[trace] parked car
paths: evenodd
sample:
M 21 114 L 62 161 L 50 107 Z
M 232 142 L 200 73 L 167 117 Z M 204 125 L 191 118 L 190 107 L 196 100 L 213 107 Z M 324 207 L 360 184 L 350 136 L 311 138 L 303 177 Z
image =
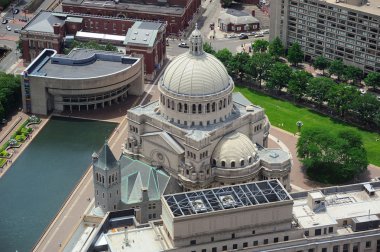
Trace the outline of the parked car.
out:
M 7 24 L 8 22 L 8 20 L 7 19 L 3 19 L 2 22 L 2 24 Z
M 254 31 L 248 34 L 249 36 L 253 36 L 257 34 L 258 33 Z
M 189 47 L 186 42 L 181 42 L 178 46 L 182 48 L 189 48 Z
M 11 27 L 8 25 L 7 24 L 6 29 L 9 31 L 11 31 Z
M 237 36 L 238 35 L 231 33 L 233 34 L 228 34 L 228 36 L 226 37 L 231 38 L 236 38 Z
M 14 10 L 13 8 L 13 14 L 17 14 L 21 11 L 20 10 L 15 8 Z
M 269 34 L 269 30 L 267 28 L 266 30 L 262 30 L 261 32 L 264 36 L 264 34 Z
M 242 35 L 239 35 L 239 39 L 242 39 L 240 40 L 244 39 L 248 39 L 248 35 L 244 34 L 240 34 Z
M 366 92 L 366 90 L 362 88 L 359 89 L 360 93 L 364 95 Z
M 21 30 L 19 29 L 14 29 L 14 33 L 20 33 Z
M 254 37 L 257 37 L 255 38 L 259 37 L 263 37 L 265 36 L 261 33 L 257 33 Z

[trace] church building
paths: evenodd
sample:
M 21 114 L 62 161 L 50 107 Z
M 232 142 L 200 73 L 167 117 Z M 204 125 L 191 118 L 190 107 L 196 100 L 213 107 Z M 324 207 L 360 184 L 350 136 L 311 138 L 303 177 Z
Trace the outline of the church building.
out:
M 233 93 L 234 83 L 223 64 L 216 57 L 203 51 L 203 41 L 201 33 L 196 27 L 189 39 L 190 46 L 189 51 L 178 56 L 169 64 L 158 84 L 160 95 L 159 100 L 130 109 L 127 114 L 129 128 L 128 137 L 123 149 L 124 154 L 134 159 L 142 161 L 152 166 L 163 169 L 178 181 L 184 191 L 270 179 L 277 179 L 290 191 L 290 182 L 289 175 L 291 168 L 290 154 L 280 149 L 267 149 L 270 124 L 263 108 L 254 105 L 239 93 Z

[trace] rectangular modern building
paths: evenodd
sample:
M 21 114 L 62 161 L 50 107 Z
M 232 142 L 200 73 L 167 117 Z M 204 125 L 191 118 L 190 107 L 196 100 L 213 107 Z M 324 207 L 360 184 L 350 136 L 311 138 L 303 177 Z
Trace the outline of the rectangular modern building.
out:
M 110 220 L 103 222 L 84 245 L 85 251 L 135 251 L 154 252 L 158 251 L 193 252 L 217 252 L 226 251 L 277 252 L 380 252 L 380 182 L 375 182 L 326 188 L 312 191 L 289 194 L 277 180 L 263 181 L 187 192 L 162 196 L 162 220 L 149 222 L 149 226 L 123 225 L 106 229 L 107 225 L 114 222 Z
M 379 36 L 380 26 L 380 0 L 299 0 L 278 0 L 271 1 L 270 30 L 270 38 L 271 40 L 278 36 L 287 47 L 295 42 L 299 43 L 304 51 L 306 60 L 322 55 L 331 60 L 340 59 L 347 64 L 356 66 L 362 69 L 366 72 L 376 71 L 380 71 L 380 41 Z

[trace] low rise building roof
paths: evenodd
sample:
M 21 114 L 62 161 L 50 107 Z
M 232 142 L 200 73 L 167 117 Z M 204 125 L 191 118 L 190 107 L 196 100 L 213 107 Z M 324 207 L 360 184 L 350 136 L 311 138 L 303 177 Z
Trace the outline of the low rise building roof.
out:
M 242 24 L 246 24 L 259 23 L 259 20 L 251 15 L 242 11 L 237 10 L 233 9 L 227 9 L 220 15 L 219 19 L 221 22 L 226 24 L 231 23 L 237 25 Z
M 136 21 L 133 25 L 128 31 L 125 37 L 124 44 L 125 45 L 132 45 L 136 44 L 141 45 L 139 46 L 144 45 L 148 47 L 152 47 L 154 44 L 156 40 L 157 35 L 161 28 L 163 24 L 158 22 L 148 22 Z
M 46 49 L 28 66 L 27 70 L 30 76 L 37 76 L 49 78 L 75 79 L 92 78 L 109 75 L 129 68 L 142 59 L 126 56 L 120 53 L 103 51 L 88 49 L 74 49 L 67 55 L 58 55 L 54 49 Z

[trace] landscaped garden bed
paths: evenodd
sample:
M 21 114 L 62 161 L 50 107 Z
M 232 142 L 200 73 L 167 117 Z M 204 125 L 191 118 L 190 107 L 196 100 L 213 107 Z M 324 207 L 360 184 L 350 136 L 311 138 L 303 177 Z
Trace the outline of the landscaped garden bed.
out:
M 28 126 L 35 124 L 39 124 L 41 121 L 41 119 L 33 115 L 26 120 L 16 131 L 6 143 L 1 146 L 0 151 L 0 167 L 1 167 L 6 163 L 6 159 L 8 159 L 13 155 L 7 151 L 11 148 L 19 148 L 24 141 L 26 140 L 33 130 L 33 129 Z M 4 158 L 5 162 L 1 162 Z

